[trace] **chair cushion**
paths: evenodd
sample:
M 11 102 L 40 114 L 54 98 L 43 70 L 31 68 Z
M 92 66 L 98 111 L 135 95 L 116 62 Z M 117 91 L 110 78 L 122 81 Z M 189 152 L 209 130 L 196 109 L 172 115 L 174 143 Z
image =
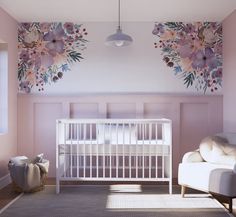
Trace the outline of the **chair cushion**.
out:
M 219 164 L 232 165 L 234 165 L 236 162 L 236 146 L 228 144 L 227 141 L 227 139 L 221 137 L 215 136 L 211 136 L 204 138 L 200 144 L 199 148 L 202 158 L 207 162 Z
M 219 168 L 212 170 L 209 177 L 209 191 L 213 193 L 215 193 L 223 195 L 230 197 L 235 197 L 236 195 L 236 184 L 235 186 L 236 180 L 236 173 L 235 173 L 230 169 Z
M 206 162 L 201 162 L 197 163 L 196 162 L 192 163 L 181 163 L 179 164 L 178 177 L 178 184 L 187 186 L 200 190 L 208 192 L 210 190 L 209 186 L 213 179 L 210 180 L 211 175 L 212 171 L 216 170 L 217 169 L 222 169 L 226 170 L 227 169 L 231 171 L 232 172 L 233 167 L 229 165 L 218 164 L 214 164 Z M 215 188 L 214 192 L 217 192 Z

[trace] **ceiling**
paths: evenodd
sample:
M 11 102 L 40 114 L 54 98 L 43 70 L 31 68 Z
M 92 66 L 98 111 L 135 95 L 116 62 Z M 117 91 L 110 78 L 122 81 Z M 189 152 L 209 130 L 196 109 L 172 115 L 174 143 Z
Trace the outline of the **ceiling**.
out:
M 40 22 L 44 21 L 57 21 L 88 22 L 112 22 L 117 21 L 118 0 L 0 0 L 0 6 L 17 20 L 20 22 L 29 22 L 36 21 Z M 160 22 L 167 21 L 221 21 L 234 10 L 236 9 L 236 0 L 121 0 L 121 21 L 139 21 L 149 22 L 158 21 Z

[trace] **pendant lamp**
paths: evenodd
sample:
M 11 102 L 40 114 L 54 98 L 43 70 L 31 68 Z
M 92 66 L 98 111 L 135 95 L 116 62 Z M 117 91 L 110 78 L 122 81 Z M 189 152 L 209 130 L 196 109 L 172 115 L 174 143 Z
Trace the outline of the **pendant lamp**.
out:
M 120 0 L 118 0 L 118 27 L 115 34 L 113 34 L 107 37 L 105 43 L 106 45 L 116 47 L 122 47 L 127 46 L 131 44 L 133 40 L 129 35 L 123 33 L 121 28 L 120 19 Z

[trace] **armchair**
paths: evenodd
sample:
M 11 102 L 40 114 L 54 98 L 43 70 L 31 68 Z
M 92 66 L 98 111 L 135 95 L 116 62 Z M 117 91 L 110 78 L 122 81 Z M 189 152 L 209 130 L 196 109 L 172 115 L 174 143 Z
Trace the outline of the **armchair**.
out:
M 229 202 L 229 211 L 232 212 L 232 199 L 236 197 L 236 145 L 232 144 L 236 144 L 236 134 L 219 134 L 215 136 L 206 137 L 200 144 L 199 149 L 191 152 L 186 153 L 183 157 L 182 161 L 179 165 L 178 176 L 178 182 L 181 187 L 181 193 L 184 198 L 185 192 L 187 187 L 199 190 L 217 195 L 223 196 L 227 198 Z

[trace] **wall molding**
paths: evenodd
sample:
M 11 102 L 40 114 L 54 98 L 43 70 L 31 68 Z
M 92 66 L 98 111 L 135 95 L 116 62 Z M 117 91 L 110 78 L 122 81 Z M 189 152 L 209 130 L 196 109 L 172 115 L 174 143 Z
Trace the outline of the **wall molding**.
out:
M 8 174 L 0 178 L 0 189 L 4 188 L 5 187 L 9 184 L 11 183 L 11 179 L 10 174 Z
M 139 94 L 120 93 L 92 94 L 82 94 L 66 96 L 61 95 L 53 96 L 18 94 L 18 154 L 33 157 L 39 153 L 45 152 L 45 157 L 50 160 L 50 164 L 49 177 L 55 177 L 55 136 L 56 119 L 63 118 L 163 118 L 163 117 L 172 119 L 173 133 L 173 177 L 177 177 L 178 168 L 178 164 L 181 160 L 184 153 L 198 148 L 200 142 L 205 136 L 217 133 L 222 132 L 223 128 L 223 97 L 220 95 L 188 95 L 147 93 Z

